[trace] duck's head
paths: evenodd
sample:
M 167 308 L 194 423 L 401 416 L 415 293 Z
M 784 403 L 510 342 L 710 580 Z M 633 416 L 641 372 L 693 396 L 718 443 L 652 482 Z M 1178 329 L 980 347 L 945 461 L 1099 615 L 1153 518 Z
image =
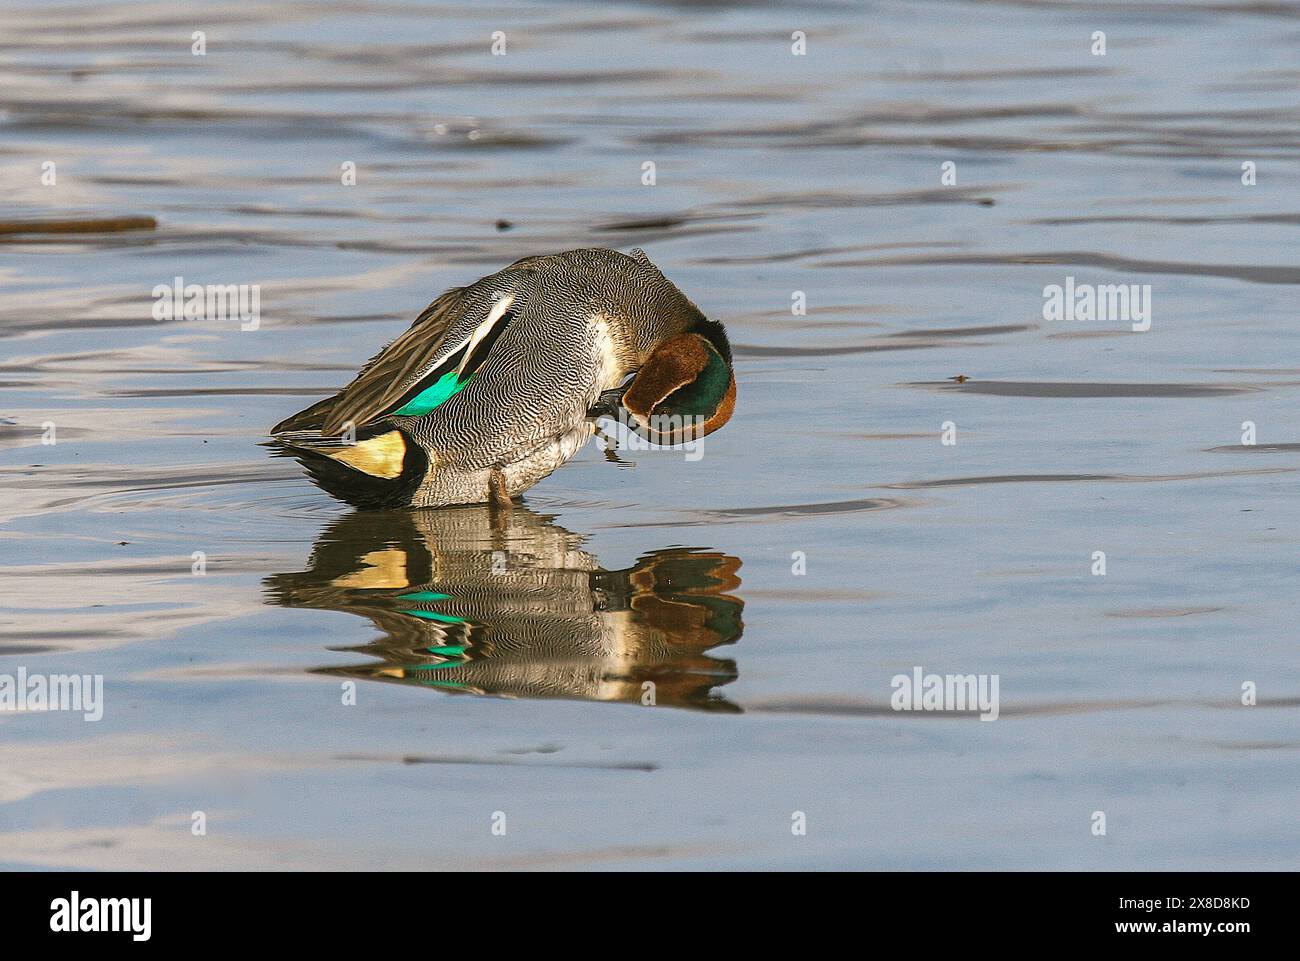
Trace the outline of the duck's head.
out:
M 671 445 L 697 439 L 722 427 L 731 417 L 735 407 L 736 387 L 728 339 L 721 324 L 702 319 L 689 330 L 669 337 L 654 349 L 623 394 L 622 403 L 632 418 L 638 433 L 657 444 Z

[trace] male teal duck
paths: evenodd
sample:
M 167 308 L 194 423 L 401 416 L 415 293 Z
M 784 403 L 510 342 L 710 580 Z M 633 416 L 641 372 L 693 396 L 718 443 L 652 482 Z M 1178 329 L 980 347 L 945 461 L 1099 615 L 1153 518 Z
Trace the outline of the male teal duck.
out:
M 338 611 L 369 618 L 381 634 L 356 647 L 328 646 L 344 659 L 320 673 L 424 686 L 455 694 L 483 694 L 516 698 L 564 698 L 641 703 L 652 681 L 657 705 L 736 712 L 720 689 L 737 678 L 736 663 L 717 648 L 738 642 L 744 629 L 738 558 L 709 549 L 678 547 L 645 551 L 627 568 L 605 568 L 583 538 L 523 505 L 503 512 L 466 505 L 434 510 L 349 511 L 320 533 L 304 571 L 273 574 L 264 581 L 271 602 L 288 607 Z
M 637 249 L 629 256 L 609 249 L 591 248 L 523 259 L 468 286 L 449 290 L 427 306 L 408 330 L 379 352 L 342 391 L 282 421 L 270 431 L 285 452 L 298 458 L 319 485 L 334 496 L 362 508 L 427 507 L 488 502 L 504 506 L 570 459 L 592 437 L 597 416 L 615 416 L 650 441 L 669 445 L 702 437 L 724 425 L 733 413 L 736 388 L 728 340 L 721 324 L 711 321 Z

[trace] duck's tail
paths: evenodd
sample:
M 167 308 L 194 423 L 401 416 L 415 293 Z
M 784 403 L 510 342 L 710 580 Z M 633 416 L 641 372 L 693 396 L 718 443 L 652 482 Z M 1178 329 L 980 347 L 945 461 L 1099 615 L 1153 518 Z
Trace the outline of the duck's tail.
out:
M 306 429 L 280 430 L 278 425 L 271 446 L 276 455 L 295 457 L 317 485 L 330 494 L 356 507 L 366 509 L 388 509 L 409 507 L 428 470 L 429 460 L 422 447 L 405 433 L 394 427 L 376 426 L 359 432 L 354 440 L 345 436 L 324 436 L 318 430 Z M 289 423 L 309 413 L 310 409 L 283 423 Z

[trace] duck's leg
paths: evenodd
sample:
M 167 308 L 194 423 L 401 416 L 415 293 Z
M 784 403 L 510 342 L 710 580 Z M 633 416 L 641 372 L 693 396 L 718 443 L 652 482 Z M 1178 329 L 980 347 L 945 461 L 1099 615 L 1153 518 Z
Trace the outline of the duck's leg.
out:
M 500 467 L 494 466 L 490 471 L 488 482 L 488 503 L 493 509 L 508 510 L 513 507 L 513 501 L 507 491 L 505 476 Z

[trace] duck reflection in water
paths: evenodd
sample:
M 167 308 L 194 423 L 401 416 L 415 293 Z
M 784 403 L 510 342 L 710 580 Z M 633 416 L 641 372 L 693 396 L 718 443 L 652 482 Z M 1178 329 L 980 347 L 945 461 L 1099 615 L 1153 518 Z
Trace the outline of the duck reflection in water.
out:
M 521 505 L 504 512 L 476 505 L 428 510 L 352 513 L 331 524 L 319 537 L 305 572 L 273 575 L 264 582 L 271 600 L 283 606 L 343 611 L 367 617 L 384 633 L 380 639 L 362 646 L 330 649 L 368 655 L 374 662 L 319 668 L 319 673 L 436 687 L 449 692 L 532 698 L 568 698 L 730 711 L 740 710 L 714 690 L 736 679 L 735 662 L 705 653 L 741 637 L 743 602 L 731 593 L 740 585 L 738 558 L 704 549 L 674 548 L 646 552 L 629 569 L 605 570 L 582 546 L 582 538 Z

